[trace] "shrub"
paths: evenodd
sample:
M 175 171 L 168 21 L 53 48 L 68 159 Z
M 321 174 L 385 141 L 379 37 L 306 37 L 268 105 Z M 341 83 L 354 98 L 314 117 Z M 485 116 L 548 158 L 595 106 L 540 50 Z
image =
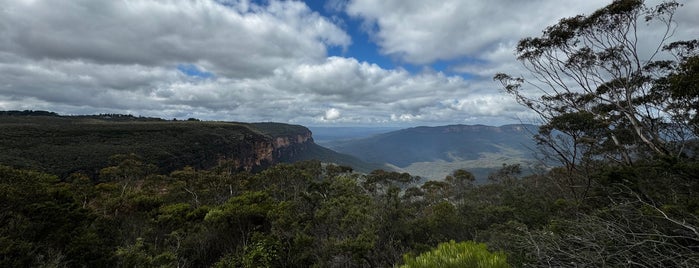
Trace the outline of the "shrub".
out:
M 427 268 L 438 267 L 442 268 L 459 267 L 510 267 L 506 260 L 506 255 L 501 252 L 492 253 L 488 251 L 487 246 L 482 243 L 478 243 L 471 241 L 456 243 L 453 239 L 449 242 L 439 244 L 437 248 L 413 258 L 408 255 L 404 255 L 404 260 L 405 264 L 400 268 Z

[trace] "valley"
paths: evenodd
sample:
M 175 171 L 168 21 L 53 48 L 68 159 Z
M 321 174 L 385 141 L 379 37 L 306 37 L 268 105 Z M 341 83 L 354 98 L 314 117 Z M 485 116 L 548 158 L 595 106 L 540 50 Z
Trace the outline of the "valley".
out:
M 479 125 L 451 125 L 447 126 L 409 128 L 376 134 L 365 138 L 336 140 L 324 143 L 327 147 L 336 151 L 354 156 L 368 162 L 389 164 L 396 171 L 406 172 L 430 180 L 442 180 L 456 169 L 464 169 L 474 173 L 478 182 L 486 182 L 489 174 L 501 168 L 503 164 L 520 164 L 525 173 L 530 174 L 540 169 L 540 162 L 534 156 L 536 148 L 533 136 L 537 129 L 535 125 L 507 125 L 499 127 Z

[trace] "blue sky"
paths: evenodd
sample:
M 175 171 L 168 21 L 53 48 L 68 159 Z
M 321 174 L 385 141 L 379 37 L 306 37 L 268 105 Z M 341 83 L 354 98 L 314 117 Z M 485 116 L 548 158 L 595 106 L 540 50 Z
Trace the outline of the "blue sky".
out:
M 328 52 L 329 56 L 350 57 L 360 59 L 374 63 L 385 69 L 391 69 L 397 66 L 391 59 L 379 53 L 377 45 L 369 40 L 370 38 L 368 33 L 361 29 L 362 25 L 362 21 L 357 18 L 350 18 L 345 12 L 334 10 L 328 6 L 326 1 L 303 1 L 312 10 L 319 13 L 323 16 L 328 18 L 339 17 L 342 21 L 343 29 L 352 37 L 352 43 L 348 48 L 336 47 L 331 47 Z
M 365 21 L 358 17 L 351 16 L 341 10 L 334 10 L 333 7 L 328 5 L 329 2 L 343 2 L 341 1 L 308 1 L 303 1 L 309 8 L 325 17 L 333 18 L 331 17 L 339 18 L 342 22 L 343 29 L 351 36 L 352 43 L 348 48 L 336 47 L 329 48 L 328 55 L 332 56 L 349 57 L 373 63 L 385 69 L 389 69 L 402 68 L 412 73 L 418 73 L 428 68 L 433 71 L 442 72 L 452 75 L 458 75 L 468 79 L 473 77 L 467 73 L 462 73 L 454 72 L 448 67 L 462 63 L 478 64 L 484 62 L 476 58 L 468 57 L 463 57 L 446 60 L 438 60 L 425 64 L 413 64 L 380 53 L 380 47 L 372 40 L 369 32 L 362 27 Z M 256 1 L 260 3 L 265 3 L 269 1 Z
M 513 0 L 444 0 L 440 1 L 402 0 L 252 1 L 244 0 L 0 0 L 0 110 L 49 110 L 64 114 L 123 113 L 155 117 L 254 122 L 270 121 L 317 126 L 406 126 L 460 124 L 498 125 L 531 121 L 532 114 L 502 92 L 491 78 L 497 72 L 527 75 L 513 55 L 515 43 L 521 38 L 539 35 L 546 26 L 556 23 L 560 18 L 589 13 L 607 4 L 607 0 L 574 1 L 542 0 L 525 1 Z M 699 33 L 699 1 L 687 1 L 677 15 L 677 39 L 695 38 Z

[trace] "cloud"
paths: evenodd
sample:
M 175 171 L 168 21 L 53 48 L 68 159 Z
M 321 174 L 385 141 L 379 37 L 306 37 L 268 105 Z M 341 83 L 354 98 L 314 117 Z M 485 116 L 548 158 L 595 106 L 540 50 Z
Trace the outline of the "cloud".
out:
M 285 105 L 296 100 L 276 78 L 275 72 L 304 64 L 324 63 L 328 47 L 348 47 L 352 39 L 339 27 L 317 13 L 313 12 L 302 2 L 288 1 L 270 1 L 263 6 L 245 1 L 174 0 L 148 1 L 103 1 L 81 0 L 23 1 L 0 0 L 0 102 L 3 109 L 42 108 L 64 112 L 131 112 L 164 117 L 185 114 L 194 114 L 209 118 L 245 120 L 287 120 L 289 116 L 277 117 L 269 105 Z M 268 83 L 274 83 L 279 87 L 271 87 Z
M 173 68 L 132 64 L 103 64 L 78 60 L 30 59 L 13 56 L 0 59 L 0 109 L 45 109 L 68 113 L 83 113 L 108 112 L 141 114 L 166 118 L 174 117 L 242 121 L 277 121 L 307 124 L 332 122 L 362 124 L 413 122 L 419 124 L 449 123 L 464 117 L 464 111 L 471 113 L 468 117 L 493 116 L 491 112 L 452 109 L 440 103 L 453 98 L 470 99 L 480 93 L 465 79 L 436 72 L 414 75 L 404 70 L 384 69 L 374 64 L 344 57 L 329 57 L 323 62 L 278 68 L 271 75 L 245 78 L 212 77 L 204 78 L 188 74 L 177 67 Z M 495 103 L 480 103 L 484 105 L 503 105 Z
M 678 38 L 683 39 L 693 38 L 696 39 L 699 34 L 699 16 L 696 15 L 699 13 L 699 1 L 683 0 L 685 1 L 679 1 L 683 6 L 679 8 L 676 14 L 676 18 L 680 27 L 679 31 L 681 32 L 677 33 Z
M 324 116 L 323 116 L 322 120 L 331 121 L 336 120 L 340 118 L 341 114 L 339 110 L 335 108 L 331 108 L 326 111 Z
M 476 1 L 450 0 L 441 1 L 397 0 L 376 1 L 366 0 L 355 0 L 347 5 L 346 12 L 350 15 L 364 20 L 366 24 L 373 25 L 371 34 L 381 48 L 381 52 L 413 64 L 425 64 L 440 60 L 451 60 L 463 57 L 475 57 L 501 43 L 537 34 L 546 26 L 554 23 L 562 17 L 577 15 L 581 12 L 588 12 L 605 5 L 608 1 L 604 0 L 586 1 L 568 1 L 564 2 L 549 0 L 520 1 L 514 0 Z
M 331 49 L 348 50 L 355 46 L 341 19 L 324 17 L 299 1 L 196 0 L 110 1 L 78 0 L 38 0 L 30 1 L 0 0 L 0 109 L 44 109 L 70 114 L 103 113 L 127 113 L 149 116 L 235 121 L 274 121 L 304 124 L 368 124 L 399 125 L 473 123 L 500 124 L 516 122 L 530 114 L 497 89 L 498 85 L 490 79 L 495 72 L 517 73 L 522 71 L 511 53 L 518 38 L 536 34 L 560 17 L 575 14 L 603 6 L 600 2 L 575 1 L 564 5 L 551 0 L 515 1 L 496 0 L 487 3 L 450 0 L 436 2 L 414 1 L 396 1 L 332 0 L 323 7 L 336 16 L 343 10 L 364 23 L 383 53 L 401 62 L 428 64 L 438 60 L 454 61 L 448 72 L 434 71 L 426 65 L 423 72 L 411 72 L 400 67 L 384 68 L 367 59 L 328 55 Z M 677 35 L 697 34 L 695 26 Z M 467 78 L 452 73 L 470 73 Z M 686 6 L 696 10 L 696 2 Z
M 270 1 L 268 6 L 260 6 L 244 1 L 227 1 L 228 7 L 210 0 L 198 1 L 192 0 L 130 1 L 59 0 L 43 1 L 6 1 L 0 1 L 2 8 L 0 19 L 0 48 L 4 52 L 34 59 L 75 60 L 105 64 L 156 66 L 176 66 L 180 64 L 196 64 L 218 75 L 229 77 L 248 77 L 271 74 L 276 67 L 324 60 L 327 46 L 347 47 L 351 42 L 350 37 L 341 29 L 327 19 L 312 11 L 304 3 L 292 1 Z
M 471 115 L 475 118 L 502 117 L 507 114 L 512 119 L 531 121 L 535 118 L 532 113 L 513 103 L 510 97 L 499 92 L 491 80 L 494 74 L 500 72 L 526 76 L 528 72 L 515 60 L 514 53 L 517 42 L 524 37 L 539 36 L 543 29 L 558 22 L 561 18 L 590 13 L 610 3 L 610 0 L 581 1 L 569 1 L 563 2 L 551 0 L 518 1 L 512 0 L 476 1 L 450 0 L 431 2 L 415 0 L 388 0 L 384 1 L 352 0 L 345 7 L 345 13 L 363 21 L 365 30 L 379 46 L 381 53 L 403 62 L 419 65 L 426 65 L 441 61 L 446 62 L 448 71 L 467 74 L 471 77 L 468 87 L 471 93 L 465 96 L 454 93 L 454 101 L 447 100 L 441 103 L 450 109 L 433 111 L 458 118 L 458 114 Z M 699 20 L 695 14 L 699 11 L 699 4 L 695 1 L 685 1 L 674 17 L 679 28 L 672 40 L 695 39 L 699 31 Z M 659 40 L 656 29 L 641 28 L 639 47 L 643 50 L 656 48 Z M 394 115 L 394 119 L 406 121 L 416 120 L 417 116 L 407 113 Z M 653 6 L 660 1 L 647 1 L 647 6 Z
M 539 36 L 543 29 L 558 22 L 561 18 L 584 14 L 589 14 L 611 2 L 610 0 L 576 1 L 536 0 L 529 1 L 507 0 L 479 1 L 449 0 L 439 1 L 399 0 L 374 1 L 370 0 L 352 0 L 345 7 L 345 12 L 349 15 L 362 20 L 366 29 L 380 48 L 381 53 L 405 62 L 415 64 L 430 64 L 437 61 L 445 61 L 455 63 L 454 71 L 484 74 L 480 70 L 484 64 L 487 68 L 502 64 L 512 64 L 515 45 L 519 39 L 531 36 Z M 695 1 L 680 1 L 685 5 L 678 10 L 675 18 L 679 26 L 679 30 L 676 34 L 676 39 L 694 39 L 699 33 L 699 20 L 696 15 L 699 10 L 699 4 Z M 647 1 L 647 5 L 654 6 L 659 0 Z M 505 70 L 511 69 L 510 65 Z

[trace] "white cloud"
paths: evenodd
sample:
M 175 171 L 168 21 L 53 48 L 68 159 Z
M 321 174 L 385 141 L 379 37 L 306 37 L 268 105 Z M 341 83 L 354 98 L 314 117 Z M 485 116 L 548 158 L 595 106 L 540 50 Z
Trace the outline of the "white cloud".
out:
M 477 75 L 474 80 L 426 69 L 421 73 L 412 73 L 401 68 L 388 69 L 362 59 L 327 55 L 330 47 L 346 49 L 352 46 L 352 40 L 335 19 L 326 18 L 312 11 L 302 2 L 272 0 L 262 6 L 246 0 L 120 0 L 106 1 L 84 0 L 44 0 L 28 1 L 0 0 L 0 109 L 42 109 L 72 114 L 99 113 L 129 113 L 149 116 L 241 121 L 275 121 L 305 124 L 396 124 L 511 123 L 527 115 L 527 111 L 497 90 L 498 86 L 489 78 L 496 72 L 521 73 L 512 55 L 513 46 L 520 37 L 537 34 L 560 17 L 576 14 L 602 6 L 604 1 L 576 1 L 563 5 L 552 0 L 518 1 L 497 0 L 489 2 L 448 0 L 435 2 L 415 1 L 363 1 L 332 0 L 324 7 L 335 12 L 341 9 L 374 25 L 372 35 L 383 52 L 401 61 L 416 63 L 426 63 L 441 59 L 458 61 L 452 70 Z M 179 70 L 180 66 L 211 73 L 211 77 L 192 77 Z M 695 27 L 683 30 L 679 35 L 697 34 Z M 476 61 L 463 63 L 457 60 L 465 57 Z M 686 6 L 696 10 L 696 2 Z
M 3 109 L 45 109 L 68 113 L 85 113 L 108 112 L 142 114 L 167 118 L 176 117 L 195 117 L 205 119 L 247 121 L 276 121 L 302 123 L 341 123 L 372 124 L 386 122 L 410 122 L 418 124 L 429 124 L 435 122 L 451 122 L 455 118 L 462 118 L 465 111 L 472 116 L 492 116 L 492 112 L 483 112 L 479 110 L 456 110 L 441 104 L 452 98 L 467 99 L 478 93 L 469 82 L 461 78 L 447 76 L 441 73 L 430 73 L 413 75 L 404 70 L 387 70 L 376 65 L 350 58 L 330 57 L 323 62 L 278 68 L 273 74 L 263 77 L 199 79 L 189 77 L 175 68 L 156 67 L 143 65 L 101 64 L 79 60 L 36 60 L 16 57 L 2 59 L 0 66 L 0 75 Z
M 291 1 L 272 1 L 266 6 L 260 6 L 242 1 L 228 1 L 226 6 L 207 0 L 135 1 L 127 0 L 109 1 L 75 0 L 25 1 L 1 0 L 0 20 L 0 49 L 5 52 L 35 59 L 78 60 L 106 64 L 135 64 L 147 66 L 173 66 L 183 63 L 197 64 L 219 75 L 230 77 L 249 77 L 269 74 L 280 66 L 324 60 L 327 46 L 348 46 L 351 42 L 350 37 L 341 29 L 325 18 L 313 12 L 304 3 Z
M 415 121 L 421 119 L 422 117 L 421 115 L 403 114 L 398 115 L 394 114 L 391 114 L 391 117 L 390 117 L 392 121 L 409 122 Z
M 324 117 L 323 115 L 323 120 L 330 121 L 336 120 L 340 118 L 341 114 L 339 110 L 335 108 L 331 108 L 326 111 Z
M 554 23 L 563 17 L 576 15 L 582 12 L 589 12 L 605 5 L 609 0 L 577 1 L 535 0 L 531 1 L 507 0 L 480 1 L 446 0 L 442 1 L 398 0 L 375 1 L 369 0 L 353 0 L 346 6 L 346 13 L 361 18 L 367 23 L 376 26 L 369 28 L 376 30 L 372 33 L 382 52 L 408 62 L 418 64 L 425 64 L 440 60 L 451 60 L 462 57 L 477 57 L 482 53 L 501 43 L 537 34 L 546 26 Z
M 488 78 L 497 72 L 524 72 L 514 60 L 514 52 L 517 41 L 528 36 L 539 36 L 545 28 L 558 22 L 561 18 L 584 14 L 589 14 L 612 2 L 610 0 L 576 1 L 536 0 L 529 1 L 509 0 L 478 1 L 474 0 L 445 0 L 441 1 L 397 0 L 376 1 L 368 0 L 352 0 L 345 6 L 345 13 L 363 20 L 369 33 L 380 48 L 381 53 L 412 64 L 429 64 L 439 60 L 455 63 L 451 70 Z M 685 5 L 677 11 L 675 19 L 679 27 L 674 39 L 695 39 L 699 34 L 699 1 L 679 1 Z M 657 40 L 657 36 L 647 34 L 649 40 L 641 40 L 641 46 L 649 41 Z M 649 0 L 646 5 L 653 6 L 660 0 Z

